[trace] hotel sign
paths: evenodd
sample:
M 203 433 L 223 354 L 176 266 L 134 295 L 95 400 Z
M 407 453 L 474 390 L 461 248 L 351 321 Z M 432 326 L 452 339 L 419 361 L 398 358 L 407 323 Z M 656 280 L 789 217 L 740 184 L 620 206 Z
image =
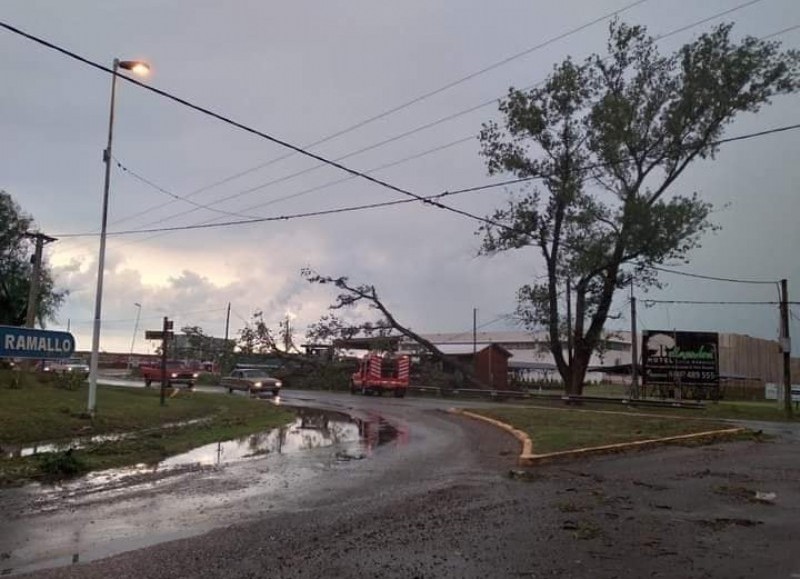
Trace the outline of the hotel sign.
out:
M 642 356 L 643 378 L 645 384 L 652 385 L 698 386 L 719 387 L 719 359 L 718 334 L 710 332 L 666 331 L 645 331 L 643 335 Z
M 67 332 L 42 330 L 22 327 L 6 326 L 0 326 L 0 358 L 23 358 L 48 359 L 69 358 L 75 352 L 75 340 L 72 334 Z

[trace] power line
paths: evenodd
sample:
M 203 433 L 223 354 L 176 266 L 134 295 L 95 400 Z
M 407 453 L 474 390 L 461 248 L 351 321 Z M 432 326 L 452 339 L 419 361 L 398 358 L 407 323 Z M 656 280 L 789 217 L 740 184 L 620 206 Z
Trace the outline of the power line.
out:
M 371 179 L 362 173 L 341 165 L 336 160 L 332 161 L 304 150 L 308 147 L 314 146 L 324 141 L 318 141 L 306 147 L 297 147 L 267 134 L 232 120 L 222 115 L 194 104 L 188 101 L 156 88 L 145 84 L 132 78 L 123 76 L 121 78 L 144 89 L 179 103 L 246 131 L 288 148 L 294 152 L 309 156 L 327 164 L 361 177 L 404 194 L 412 194 L 376 179 Z M 4 22 L 0 21 L 0 26 L 8 30 L 102 71 L 114 74 L 111 70 L 99 64 L 56 45 L 23 31 Z M 406 132 L 359 151 L 362 152 L 388 143 L 489 105 L 495 103 L 497 99 L 493 99 L 477 106 L 443 118 Z M 654 38 L 660 40 L 760 2 L 764 0 L 750 0 L 748 1 L 666 33 Z M 593 23 L 609 18 L 640 3 L 635 2 L 627 6 L 595 21 Z M 544 81 L 541 81 L 525 88 L 533 88 Z M 292 154 L 291 153 L 272 161 L 280 160 Z M 204 187 L 194 193 L 200 192 L 211 187 Z M 250 171 L 246 171 L 237 175 L 245 174 Z M 535 50 L 530 48 L 526 53 Z M 230 179 L 226 179 L 219 183 L 226 182 Z M 351 129 L 345 129 L 341 134 Z M 788 28 L 780 33 L 792 29 Z M 447 207 L 438 207 L 443 209 Z
M 409 107 L 522 57 L 544 48 L 556 42 L 645 3 L 650 0 L 637 0 L 622 7 L 519 52 L 433 90 L 425 93 L 355 124 L 335 132 L 302 147 L 289 147 L 291 152 L 225 178 L 210 185 L 199 188 L 189 195 L 192 196 L 250 173 L 285 159 L 297 153 L 304 154 L 303 150 L 315 147 Z M 21 30 L 0 20 L 0 25 L 8 30 L 84 63 L 109 73 L 114 73 L 105 67 L 79 55 Z M 122 77 L 132 83 L 206 114 L 211 114 L 220 120 L 228 122 L 230 120 L 195 105 L 130 78 Z M 289 145 L 276 139 L 269 139 L 283 146 Z M 267 138 L 268 136 L 256 131 L 255 134 Z M 238 128 L 248 130 L 245 126 L 237 124 Z M 323 161 L 322 156 L 317 159 Z
M 125 80 L 140 87 L 235 127 L 285 147 L 303 155 L 339 169 L 343 171 L 432 206 L 492 225 L 512 229 L 507 226 L 496 223 L 489 219 L 474 215 L 468 212 L 444 205 L 434 200 L 437 196 L 425 197 L 341 164 L 337 161 L 328 159 L 268 134 L 238 122 L 223 115 L 162 90 L 147 85 L 129 77 L 121 77 Z M 22 31 L 1 21 L 0 26 L 88 65 L 112 74 L 112 71 L 101 65 L 67 50 L 54 44 Z M 722 13 L 726 13 L 764 0 L 752 0 Z M 178 228 L 162 228 L 163 231 L 189 229 L 194 227 L 186 226 Z M 315 212 L 309 215 L 322 214 L 322 212 Z M 139 230 L 143 232 L 152 230 Z M 716 15 L 705 20 L 716 17 Z
M 336 159 L 342 160 L 386 145 L 417 133 L 439 125 L 496 103 L 499 97 L 495 97 L 479 104 L 445 116 L 359 149 Z M 760 2 L 764 0 L 748 0 L 748 1 L 691 23 L 655 37 L 656 40 L 661 40 Z M 237 174 L 236 176 L 241 176 L 294 155 L 290 153 L 261 164 L 252 169 Z M 360 123 L 349 128 L 324 138 L 307 146 L 312 147 L 364 125 Z M 248 190 L 248 192 L 282 182 L 285 178 L 278 178 Z M 315 170 L 324 165 L 317 165 L 285 177 L 288 178 L 299 176 Z M 522 90 L 528 90 L 542 84 L 543 80 L 527 86 Z M 386 115 L 382 114 L 366 121 L 371 122 Z M 217 185 L 215 184 L 209 187 L 200 189 L 199 192 Z M 791 29 L 785 29 L 773 35 L 785 32 Z M 231 179 L 225 179 L 217 184 L 221 184 Z M 406 107 L 402 106 L 392 111 L 400 110 Z M 613 14 L 604 17 L 600 20 L 607 19 Z M 632 7 L 635 3 L 624 9 Z
M 355 179 L 355 176 L 351 175 L 342 178 L 309 188 L 294 193 L 271 199 L 265 202 L 247 208 L 242 211 L 249 211 L 277 203 L 283 201 L 292 199 Z M 364 171 L 369 174 L 399 165 L 432 153 L 436 152 L 473 140 L 475 136 L 471 136 L 459 139 L 395 161 Z M 259 186 L 222 199 L 214 203 L 232 199 L 246 193 L 259 188 Z M 148 225 L 154 225 L 175 218 L 174 214 L 148 223 Z M 248 215 L 234 214 L 251 220 L 253 216 Z M 214 220 L 212 219 L 195 225 L 204 225 Z M 192 211 L 179 214 L 184 216 Z M 175 195 L 175 196 L 185 200 L 185 198 Z
M 370 145 L 336 158 L 335 161 L 340 161 L 377 148 L 464 115 L 497 102 L 495 98 L 472 107 L 446 116 Z M 655 37 L 655 40 L 661 40 L 720 17 L 747 7 L 764 0 L 751 0 Z M 235 194 L 223 198 L 214 203 L 218 203 L 280 183 L 295 177 L 304 175 L 326 165 L 322 163 L 276 179 L 254 186 Z M 794 25 L 762 37 L 763 40 L 800 28 L 800 25 Z M 193 212 L 192 210 L 161 218 L 147 224 L 152 225 Z M 529 177 L 509 181 L 508 185 L 541 178 L 542 177 Z M 743 138 L 752 138 L 747 136 L 721 140 L 712 144 L 719 144 Z M 528 90 L 542 84 L 543 80 L 523 88 Z M 428 153 L 420 154 L 416 158 L 432 153 L 440 149 L 434 149 Z M 263 206 L 263 204 L 244 209 L 248 211 Z M 587 166 L 586 169 L 604 166 L 602 163 L 592 166 Z M 797 128 L 793 126 L 778 130 L 787 130 Z M 463 138 L 464 141 L 469 140 L 472 136 Z M 275 160 L 281 160 L 288 156 L 284 156 Z M 342 181 L 337 181 L 330 184 L 335 184 Z M 770 131 L 763 133 L 768 135 Z M 475 189 L 480 190 L 481 186 Z
M 121 76 L 121 78 L 146 90 L 220 121 L 241 130 L 259 137 L 310 158 L 393 191 L 416 198 L 425 203 L 438 207 L 436 202 L 428 200 L 411 192 L 387 182 L 368 175 L 362 172 L 312 152 L 304 148 L 237 121 L 224 115 L 163 90 L 143 83 L 127 76 Z M 6 29 L 90 66 L 110 74 L 115 74 L 112 70 L 100 64 L 57 45 L 23 31 L 0 20 L 0 26 Z
M 120 162 L 118 158 L 111 156 L 118 169 L 128 174 L 137 180 L 147 185 L 153 189 L 162 193 L 174 199 L 188 203 L 199 209 L 204 209 L 230 216 L 246 218 L 249 217 L 242 214 L 230 212 L 218 209 L 211 206 L 198 203 L 169 191 L 129 168 Z
M 492 319 L 477 326 L 475 329 L 479 330 L 501 321 L 513 318 L 513 314 L 501 314 Z M 447 337 L 447 341 L 451 342 L 459 340 L 463 338 L 471 338 L 473 334 L 473 330 L 469 330 L 464 332 L 451 334 L 447 333 L 442 334 Z
M 406 137 L 439 125 L 496 103 L 503 96 L 490 99 L 481 103 L 416 127 L 350 153 L 337 159 L 339 160 L 378 148 Z M 693 22 L 655 37 L 656 41 L 667 38 L 721 17 L 765 0 L 748 0 L 748 1 L 699 20 Z M 267 165 L 288 158 L 292 153 L 274 159 L 256 168 L 262 168 Z M 772 34 L 764 38 L 767 38 L 790 31 L 800 26 L 798 25 Z M 546 82 L 542 80 L 525 87 L 521 90 L 529 90 Z M 294 176 L 315 170 L 323 165 L 317 165 L 294 175 Z M 324 142 L 328 138 L 309 145 L 311 147 Z M 263 186 L 270 186 L 274 182 L 267 182 Z M 348 129 L 338 134 L 343 134 L 351 129 Z M 361 125 L 353 125 L 355 129 Z M 604 19 L 611 17 L 607 15 Z M 245 174 L 250 171 L 241 173 Z
M 534 46 L 505 58 L 479 70 L 414 98 L 361 121 L 330 134 L 304 146 L 306 148 L 313 148 L 377 121 L 425 100 L 515 60 L 521 57 L 525 56 L 601 22 L 618 15 L 648 1 L 649 0 L 638 0 L 591 21 L 560 34 Z M 295 153 L 289 153 L 274 158 L 245 170 L 241 171 L 194 191 L 192 195 L 208 190 L 291 157 Z
M 700 305 L 780 305 L 781 301 L 716 301 L 694 300 L 667 300 L 645 299 L 641 300 L 646 304 L 677 304 Z M 787 302 L 788 304 L 795 305 L 800 304 L 800 302 Z
M 215 308 L 213 309 L 207 309 L 191 310 L 179 312 L 171 312 L 170 315 L 176 317 L 225 311 L 227 308 Z M 104 324 L 123 323 L 131 323 L 135 318 L 127 318 L 105 319 L 102 320 Z M 88 325 L 94 323 L 94 319 L 85 319 L 87 320 L 70 318 L 70 323 L 74 325 Z M 161 320 L 163 316 L 161 315 L 144 315 L 139 317 L 140 321 L 155 320 Z
M 140 233 L 154 233 L 233 226 L 275 221 L 283 221 L 379 208 L 419 201 L 433 202 L 439 207 L 487 224 L 513 231 L 518 230 L 504 224 L 441 204 L 438 200 L 446 197 L 549 178 L 552 175 L 539 175 L 509 180 L 440 193 L 424 197 L 415 194 L 412 198 L 315 211 L 276 216 L 260 217 L 234 221 L 206 223 L 158 228 L 136 229 L 108 232 L 107 235 L 128 235 Z M 720 140 L 709 143 L 709 147 L 730 142 L 765 136 L 770 134 L 792 130 L 800 129 L 800 123 Z M 698 278 L 741 283 L 774 284 L 776 281 L 740 280 L 725 278 L 717 278 L 657 267 L 652 267 L 659 271 Z M 63 238 L 89 237 L 99 235 L 95 231 L 85 233 L 62 233 L 57 236 Z M 610 164 L 593 164 L 574 169 L 578 172 L 599 168 Z M 619 163 L 629 162 L 624 160 Z
M 124 230 L 106 233 L 108 236 L 117 235 L 115 236 L 147 233 L 174 232 L 176 231 L 206 229 L 278 221 L 286 221 L 301 218 L 315 217 L 391 206 L 415 202 L 417 199 L 402 199 L 391 201 L 360 205 L 326 210 L 249 219 L 233 221 L 156 228 Z M 90 237 L 98 235 L 97 233 L 79 233 L 77 234 L 68 234 L 60 236 L 65 238 Z M 440 196 L 432 196 L 427 199 L 433 199 Z
M 721 277 L 684 272 L 665 268 L 662 267 L 650 266 L 651 268 L 661 272 L 688 277 L 714 281 L 746 284 L 765 285 L 773 285 L 779 282 L 773 280 L 757 280 L 741 279 Z
M 246 217 L 241 221 L 231 221 L 215 223 L 211 220 L 189 226 L 179 226 L 164 228 L 143 229 L 109 233 L 108 235 L 125 235 L 138 232 L 145 233 L 164 233 L 189 229 L 199 229 L 220 226 L 225 227 L 240 224 L 249 224 L 268 221 L 283 221 L 306 217 L 315 217 L 344 212 L 350 212 L 384 207 L 411 202 L 417 199 L 404 200 L 360 205 L 335 209 L 270 217 Z M 426 199 L 439 199 L 449 196 L 524 183 L 535 180 L 543 180 L 553 176 L 548 174 L 507 180 L 499 182 L 450 191 L 426 197 Z M 248 211 L 300 196 L 354 179 L 354 175 L 339 179 L 246 208 L 244 211 Z M 800 129 L 800 123 L 723 139 L 712 142 L 709 146 L 717 146 L 722 144 L 750 139 L 793 130 Z M 428 150 L 366 171 L 370 173 L 398 165 L 431 153 L 472 140 L 469 136 Z M 596 163 L 577 168 L 577 173 L 612 165 L 607 163 Z M 59 234 L 65 238 L 86 237 L 99 234 L 95 232 L 82 234 Z M 654 268 L 669 273 L 691 276 L 691 274 L 660 268 Z M 158 185 L 153 185 L 163 192 L 175 198 L 187 200 L 175 194 L 162 190 Z M 471 216 L 489 224 L 500 226 L 500 224 L 475 216 Z M 777 283 L 770 281 L 742 281 L 742 283 Z M 171 218 L 167 217 L 150 223 L 156 224 Z M 741 280 L 718 279 L 717 281 L 732 281 L 736 282 Z M 618 162 L 626 163 L 629 159 Z M 240 214 L 231 214 L 235 216 L 243 216 Z M 146 179 L 142 181 L 151 184 Z

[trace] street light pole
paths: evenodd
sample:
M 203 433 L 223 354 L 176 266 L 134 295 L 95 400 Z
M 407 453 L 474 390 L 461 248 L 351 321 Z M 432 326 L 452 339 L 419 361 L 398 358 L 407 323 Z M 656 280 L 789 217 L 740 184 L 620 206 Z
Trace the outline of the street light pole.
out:
M 137 307 L 137 312 L 133 334 L 130 349 L 128 364 L 128 373 L 130 374 L 132 367 L 132 357 L 134 349 L 135 340 L 140 318 L 141 310 L 141 303 L 134 303 L 134 306 Z
M 112 150 L 116 84 L 119 68 L 135 71 L 139 73 L 145 72 L 150 69 L 145 63 L 137 61 L 121 61 L 116 57 L 113 62 L 107 146 L 103 153 L 103 160 L 105 164 L 105 173 L 103 195 L 97 281 L 93 325 L 92 346 L 90 363 L 89 390 L 87 411 L 91 415 L 95 415 L 96 407 L 97 373 L 98 367 L 103 285 L 109 193 Z

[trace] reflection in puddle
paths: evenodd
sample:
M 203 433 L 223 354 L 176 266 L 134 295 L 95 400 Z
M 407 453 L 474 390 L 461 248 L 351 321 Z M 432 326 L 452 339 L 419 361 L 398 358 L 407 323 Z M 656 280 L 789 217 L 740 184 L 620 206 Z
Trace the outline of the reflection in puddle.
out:
M 331 413 L 304 409 L 298 411 L 298 415 L 294 422 L 284 427 L 234 440 L 206 445 L 164 460 L 155 468 L 160 469 L 191 465 L 219 465 L 271 454 L 288 454 L 336 445 L 367 454 L 376 447 L 391 442 L 397 438 L 397 430 L 379 416 L 367 419 L 358 419 Z
M 52 486 L 35 483 L 0 495 L 6 510 L 0 513 L 0 576 L 87 561 L 169 540 L 192 536 L 218 526 L 248 519 L 277 507 L 303 509 L 306 496 L 316 495 L 328 484 L 323 474 L 340 467 L 352 476 L 356 471 L 344 465 L 362 463 L 374 455 L 378 447 L 405 444 L 408 435 L 405 427 L 395 427 L 376 414 L 354 419 L 343 414 L 296 408 L 297 418 L 287 426 L 229 441 L 210 444 L 152 465 L 145 465 L 90 473 L 84 477 Z
M 398 430 L 379 415 L 372 415 L 365 418 L 355 418 L 342 414 L 317 410 L 296 408 L 297 418 L 286 426 L 228 441 L 208 444 L 169 458 L 155 464 L 140 464 L 133 466 L 90 473 L 72 483 L 57 485 L 64 490 L 74 486 L 77 492 L 85 492 L 90 488 L 103 488 L 106 492 L 115 486 L 122 491 L 131 489 L 132 479 L 138 476 L 175 470 L 222 466 L 242 461 L 278 455 L 290 455 L 315 449 L 335 447 L 335 458 L 342 460 L 369 456 L 376 447 L 398 440 Z M 92 443 L 129 438 L 135 434 L 97 436 L 65 444 L 48 444 L 16 450 L 13 456 L 24 456 L 84 447 Z M 153 482 L 142 481 L 147 487 Z M 405 435 L 400 434 L 399 438 L 404 441 Z
M 356 418 L 337 413 L 303 408 L 296 410 L 297 418 L 286 426 L 228 441 L 208 444 L 153 464 L 138 464 L 134 466 L 91 472 L 80 478 L 61 482 L 53 486 L 33 482 L 27 489 L 35 493 L 34 503 L 38 512 L 59 511 L 68 502 L 77 501 L 92 495 L 101 495 L 107 499 L 113 496 L 123 497 L 135 492 L 153 489 L 163 480 L 182 476 L 209 468 L 213 469 L 258 460 L 272 460 L 272 473 L 277 467 L 282 471 L 290 466 L 287 462 L 276 463 L 274 458 L 294 456 L 300 459 L 287 472 L 312 464 L 308 459 L 317 462 L 333 459 L 335 463 L 370 457 L 377 447 L 396 441 L 403 444 L 407 438 L 406 429 L 397 429 L 378 415 L 371 415 L 366 418 Z

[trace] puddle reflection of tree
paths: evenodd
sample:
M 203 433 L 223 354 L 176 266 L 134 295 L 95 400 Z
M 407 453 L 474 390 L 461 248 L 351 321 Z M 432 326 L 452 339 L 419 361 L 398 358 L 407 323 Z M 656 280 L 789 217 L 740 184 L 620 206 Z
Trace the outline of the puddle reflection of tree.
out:
M 360 442 L 367 450 L 392 441 L 397 437 L 397 431 L 381 417 L 377 415 L 364 419 L 358 419 L 346 417 L 338 418 L 328 413 L 316 411 L 300 410 L 294 422 L 283 427 L 260 433 L 254 434 L 239 440 L 239 444 L 246 447 L 251 454 L 268 452 L 283 454 L 288 450 L 308 450 L 350 442 Z M 217 444 L 217 464 L 221 463 L 224 450 L 223 444 Z
M 397 429 L 379 415 L 370 415 L 368 419 L 364 420 L 356 420 L 360 440 L 367 451 L 371 451 L 377 447 L 391 442 L 396 440 L 399 433 Z

